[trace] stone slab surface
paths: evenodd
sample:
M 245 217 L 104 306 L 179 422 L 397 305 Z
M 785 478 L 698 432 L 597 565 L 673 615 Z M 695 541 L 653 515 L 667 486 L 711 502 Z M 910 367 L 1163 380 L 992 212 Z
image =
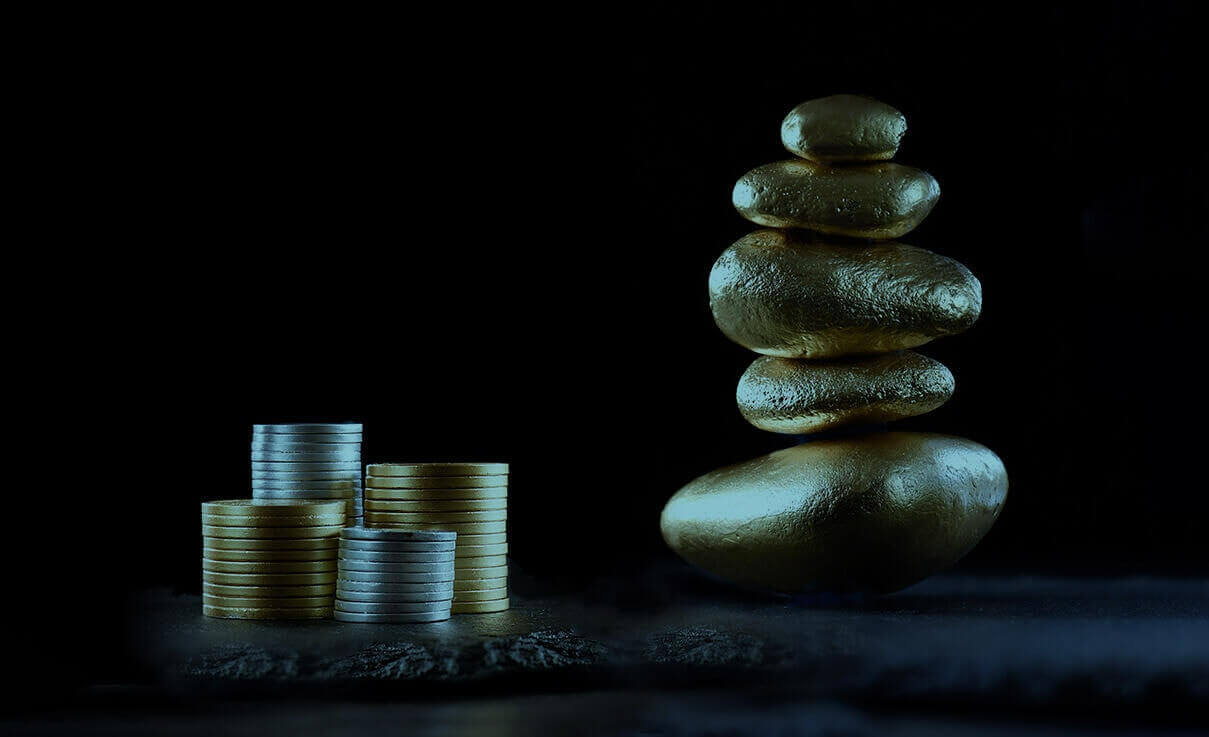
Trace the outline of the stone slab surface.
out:
M 736 591 L 682 567 L 661 567 L 636 578 L 595 580 L 581 592 L 541 596 L 523 575 L 514 575 L 513 609 L 495 614 L 457 616 L 446 622 L 418 625 L 352 626 L 333 622 L 244 622 L 203 618 L 198 596 L 148 592 L 133 603 L 132 647 L 160 688 L 215 693 L 317 694 L 325 698 L 485 690 L 521 692 L 547 689 L 638 689 L 711 686 L 791 688 L 795 697 L 886 703 L 971 703 L 1043 707 L 1061 704 L 1123 708 L 1135 705 L 1209 703 L 1209 581 L 1193 580 L 938 576 L 896 595 L 879 598 L 788 598 Z

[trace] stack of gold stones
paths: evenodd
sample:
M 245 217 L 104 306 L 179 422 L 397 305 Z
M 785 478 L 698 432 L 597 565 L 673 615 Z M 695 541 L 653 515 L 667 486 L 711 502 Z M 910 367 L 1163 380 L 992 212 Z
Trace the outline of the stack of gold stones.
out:
M 368 465 L 365 483 L 365 525 L 370 528 L 391 528 L 405 530 L 443 530 L 456 532 L 454 597 L 451 610 L 453 614 L 497 612 L 509 608 L 506 522 L 507 516 L 508 465 L 503 463 L 384 463 Z
M 819 590 L 888 592 L 907 586 L 960 559 L 995 523 L 1008 489 L 1003 463 L 992 451 L 968 439 L 931 433 L 884 431 L 879 424 L 927 413 L 947 401 L 955 389 L 952 375 L 943 364 L 909 349 L 968 329 L 981 314 L 981 285 L 965 266 L 940 254 L 893 240 L 913 231 L 936 205 L 941 189 L 929 173 L 891 161 L 907 128 L 906 118 L 895 108 L 865 97 L 838 95 L 808 101 L 794 108 L 781 124 L 781 140 L 794 158 L 759 166 L 741 177 L 733 191 L 733 204 L 743 218 L 764 227 L 739 239 L 718 258 L 710 274 L 710 305 L 717 325 L 728 338 L 759 354 L 738 383 L 737 400 L 742 416 L 762 431 L 808 436 L 800 444 L 703 475 L 680 489 L 665 505 L 660 523 L 665 541 L 683 558 L 731 581 L 790 593 Z
M 329 617 L 332 613 L 337 569 L 338 534 L 345 524 L 345 503 L 340 501 L 261 500 L 230 500 L 202 503 L 203 565 L 203 612 L 206 616 L 242 619 L 293 619 Z

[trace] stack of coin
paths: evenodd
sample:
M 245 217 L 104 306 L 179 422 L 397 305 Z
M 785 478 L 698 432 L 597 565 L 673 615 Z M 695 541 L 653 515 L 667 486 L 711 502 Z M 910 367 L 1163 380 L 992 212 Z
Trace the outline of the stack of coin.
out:
M 449 530 L 457 533 L 453 614 L 503 611 L 509 607 L 506 524 L 507 511 L 508 465 L 503 463 L 424 463 L 402 464 L 368 464 L 366 481 L 365 522 L 368 527 L 410 530 Z
M 369 623 L 408 623 L 446 620 L 450 617 L 454 588 L 454 553 L 456 533 L 440 531 L 414 531 L 349 527 L 340 533 L 340 554 L 334 616 L 338 621 Z
M 361 474 L 361 453 L 362 425 L 358 423 L 254 425 L 251 449 L 253 499 L 343 499 L 346 503 L 347 525 L 362 523 Z
M 344 501 L 266 500 L 230 500 L 202 504 L 203 559 L 203 614 L 215 617 L 249 619 L 292 619 L 331 617 L 337 568 L 338 535 L 345 522 L 345 505 Z

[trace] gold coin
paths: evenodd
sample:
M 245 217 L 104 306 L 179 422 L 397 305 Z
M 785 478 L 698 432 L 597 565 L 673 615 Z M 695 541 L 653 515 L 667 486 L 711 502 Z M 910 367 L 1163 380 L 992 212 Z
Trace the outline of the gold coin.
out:
M 467 557 L 461 557 L 455 558 L 455 569 L 470 568 L 483 568 L 501 566 L 507 566 L 507 555 L 493 555 L 491 556 Z
M 389 489 L 368 487 L 364 491 L 366 500 L 397 501 L 426 501 L 507 499 L 508 493 L 508 487 L 481 488 L 404 489 L 400 488 L 393 488 Z
M 461 580 L 482 579 L 500 577 L 506 577 L 508 574 L 508 565 L 503 565 L 475 568 L 462 568 L 456 569 L 456 579 Z
M 268 527 L 225 527 L 202 525 L 202 532 L 204 536 L 218 538 L 256 539 L 291 538 L 312 538 L 330 535 L 334 538 L 344 526 L 343 524 L 332 525 L 278 528 Z
M 336 590 L 335 583 L 322 584 L 286 586 L 270 585 L 230 585 L 203 582 L 202 589 L 204 594 L 222 597 L 235 598 L 299 598 L 333 596 Z
M 448 512 L 390 512 L 371 510 L 366 510 L 365 514 L 366 518 L 381 522 L 442 522 L 457 523 L 480 522 L 498 522 L 507 520 L 507 510 Z
M 335 559 L 316 561 L 226 561 L 203 558 L 203 570 L 227 573 L 256 573 L 273 574 L 296 573 L 314 573 L 337 570 L 337 563 Z
M 213 561 L 244 561 L 251 562 L 260 561 L 264 562 L 283 561 L 324 561 L 336 559 L 336 551 L 332 549 L 322 550 L 230 550 L 215 548 L 205 545 L 203 549 L 203 556 Z
M 209 594 L 203 594 L 202 600 L 203 604 L 220 607 L 241 608 L 279 608 L 284 609 L 326 607 L 331 607 L 335 601 L 333 596 L 304 597 L 286 598 L 282 597 L 274 598 L 242 598 L 217 596 Z
M 471 591 L 455 591 L 454 598 L 454 602 L 488 601 L 501 599 L 508 597 L 508 591 L 506 587 L 501 588 L 477 590 Z
M 388 463 L 368 464 L 366 468 L 367 475 L 380 476 L 477 476 L 506 475 L 509 469 L 507 463 L 408 463 L 402 464 Z
M 336 571 L 313 573 L 265 574 L 255 573 L 227 573 L 203 571 L 203 583 L 246 586 L 267 586 L 278 585 L 287 586 L 333 584 L 338 576 Z
M 503 543 L 488 545 L 464 545 L 460 544 L 461 537 L 459 537 L 459 542 L 456 546 L 455 551 L 455 557 L 476 557 L 485 556 L 506 555 L 508 551 L 508 547 L 507 543 Z
M 453 589 L 456 591 L 477 591 L 481 590 L 506 588 L 508 583 L 508 578 L 505 576 L 496 578 L 459 580 L 455 577 Z
M 506 498 L 494 499 L 470 500 L 426 500 L 414 501 L 392 500 L 381 500 L 370 498 L 365 501 L 364 507 L 366 511 L 397 512 L 451 512 L 505 510 L 507 506 Z
M 249 551 L 322 550 L 337 550 L 339 543 L 338 536 L 298 538 L 257 539 L 222 538 L 206 536 L 203 540 L 204 547 L 225 550 Z
M 333 607 L 293 608 L 258 608 L 236 607 L 222 607 L 203 604 L 203 615 L 212 617 L 236 619 L 300 619 L 331 618 Z
M 202 513 L 212 515 L 242 516 L 259 518 L 278 515 L 289 516 L 321 516 L 339 514 L 342 510 L 340 501 L 334 501 L 299 499 L 237 499 L 202 503 Z
M 202 523 L 209 526 L 246 528 L 251 527 L 296 527 L 338 525 L 343 525 L 346 519 L 343 509 L 337 514 L 318 516 L 275 516 L 258 518 L 247 516 L 202 514 Z
M 451 607 L 451 614 L 467 614 L 484 613 L 506 611 L 509 607 L 509 598 L 504 598 L 499 600 L 489 601 L 480 601 L 454 602 Z
M 463 549 L 463 546 L 481 546 L 503 544 L 507 544 L 507 537 L 506 533 L 494 533 L 486 534 L 466 533 L 468 534 L 459 533 L 457 537 L 456 546 L 457 551 Z
M 366 479 L 366 487 L 374 488 L 401 489 L 399 488 L 414 489 L 484 488 L 499 488 L 508 486 L 508 477 L 504 475 L 498 476 L 447 476 L 427 477 L 405 476 L 380 476 L 368 475 Z
M 503 521 L 495 522 L 467 523 L 440 523 L 420 522 L 404 523 L 375 521 L 368 514 L 365 519 L 366 527 L 411 530 L 440 530 L 458 532 L 460 537 L 462 533 L 472 534 L 505 533 L 507 523 Z

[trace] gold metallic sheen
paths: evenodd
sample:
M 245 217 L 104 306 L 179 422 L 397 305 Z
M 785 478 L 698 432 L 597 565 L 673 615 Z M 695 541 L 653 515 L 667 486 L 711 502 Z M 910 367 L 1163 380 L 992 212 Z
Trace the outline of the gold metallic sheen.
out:
M 707 473 L 680 489 L 664 507 L 660 526 L 666 543 L 684 559 L 734 583 L 791 593 L 815 590 L 888 592 L 901 589 L 956 562 L 984 536 L 1000 513 L 1009 485 L 1003 464 L 991 450 L 966 439 L 938 434 L 891 432 L 846 439 L 817 440 Z
M 734 206 L 744 218 L 763 226 L 781 228 L 802 228 L 823 233 L 857 238 L 880 239 L 897 238 L 916 228 L 935 206 L 940 194 L 939 183 L 927 172 L 897 163 L 884 163 L 844 167 L 833 167 L 800 159 L 793 159 L 763 165 L 748 172 L 735 184 L 732 197 Z
M 846 162 L 887 160 L 893 158 L 907 129 L 906 117 L 893 107 L 867 97 L 842 94 L 812 100 L 799 104 L 785 118 L 781 127 L 781 140 L 786 149 L 795 155 L 818 162 Z
M 760 230 L 746 235 L 724 251 L 714 265 L 709 280 L 710 306 L 718 326 L 730 339 L 757 353 L 792 358 L 830 358 L 854 354 L 887 352 L 915 347 L 938 337 L 962 332 L 973 324 L 981 311 L 981 284 L 961 263 L 924 249 L 892 242 L 864 246 L 814 241 L 783 230 Z
M 771 432 L 795 434 L 813 433 L 844 425 L 886 422 L 931 412 L 948 400 L 954 391 L 954 378 L 946 366 L 911 350 L 860 358 L 831 361 L 810 361 L 763 356 L 756 359 L 741 377 L 736 394 L 737 404 L 745 419 L 757 428 Z
M 451 614 L 455 615 L 462 614 L 478 614 L 505 611 L 509 609 L 509 598 L 504 598 L 499 600 L 489 601 L 471 601 L 461 602 L 455 601 L 451 607 Z

